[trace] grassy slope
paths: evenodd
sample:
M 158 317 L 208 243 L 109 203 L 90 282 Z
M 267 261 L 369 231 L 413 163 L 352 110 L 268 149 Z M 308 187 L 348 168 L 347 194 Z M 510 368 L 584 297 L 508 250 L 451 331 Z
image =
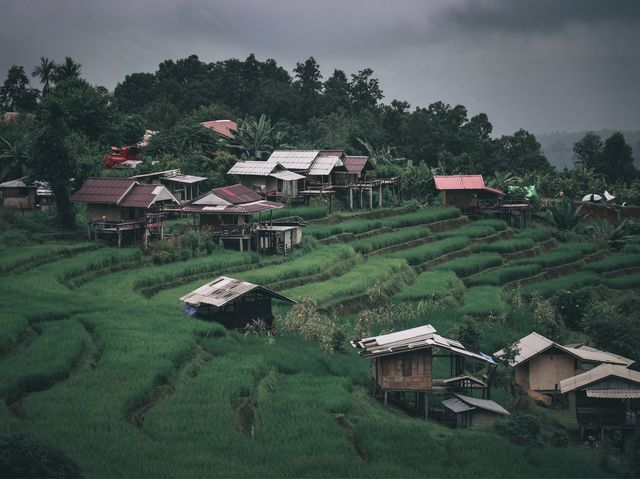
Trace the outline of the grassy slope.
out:
M 12 311 L 0 336 L 0 388 L 5 398 L 19 390 L 27 394 L 19 400 L 22 417 L 15 417 L 3 402 L 0 406 L 0 432 L 19 432 L 61 449 L 80 465 L 86 476 L 220 477 L 263 476 L 414 476 L 451 477 L 468 476 L 523 477 L 534 475 L 585 477 L 603 476 L 594 455 L 573 448 L 536 450 L 513 446 L 493 432 L 452 431 L 431 422 L 425 423 L 378 404 L 365 393 L 369 364 L 350 351 L 329 356 L 298 338 L 284 335 L 271 344 L 261 338 L 225 331 L 217 325 L 186 319 L 176 298 L 204 281 L 199 280 L 159 292 L 148 300 L 136 291 L 135 285 L 144 279 L 183 274 L 192 268 L 191 263 L 129 269 L 94 278 L 73 291 L 55 279 L 70 271 L 87 271 L 109 251 L 83 253 L 46 264 L 20 274 L 0 278 L 0 297 L 6 309 Z M 399 273 L 409 282 L 413 279 L 403 259 L 382 257 L 357 261 L 351 271 L 338 270 L 336 278 L 291 289 L 293 295 L 310 295 L 324 305 L 365 293 L 375 281 Z M 322 254 L 312 252 L 277 267 L 247 270 L 237 276 L 274 282 L 327 267 L 350 254 L 342 246 L 326 246 Z M 455 281 L 452 271 L 424 274 L 405 293 L 404 300 L 417 300 L 433 284 L 434 290 Z M 498 288 L 469 288 L 460 309 L 482 309 L 486 302 L 501 304 Z M 239 398 L 247 398 L 254 406 L 253 439 L 238 430 L 246 418 L 235 414 Z M 440 310 L 427 318 L 443 333 L 456 325 L 461 313 Z M 150 397 L 165 397 L 143 415 L 142 431 L 129 421 L 132 406 L 143 404 Z M 353 432 L 353 440 L 366 455 L 362 461 L 344 431 L 345 420 Z M 11 253 L 30 257 L 29 247 L 11 249 Z M 512 325 L 519 331 L 527 324 Z

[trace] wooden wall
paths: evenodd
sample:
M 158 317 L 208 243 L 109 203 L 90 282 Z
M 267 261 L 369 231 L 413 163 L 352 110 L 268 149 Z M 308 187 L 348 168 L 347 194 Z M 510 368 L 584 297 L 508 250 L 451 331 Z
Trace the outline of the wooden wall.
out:
M 19 209 L 32 209 L 36 204 L 36 188 L 4 188 L 2 191 L 2 205 L 4 208 Z
M 552 391 L 557 387 L 559 390 L 559 384 L 561 380 L 574 376 L 576 373 L 576 365 L 573 357 L 563 353 L 553 352 L 547 352 L 539 355 L 529 361 L 529 388 L 533 390 Z
M 408 391 L 422 391 L 431 389 L 432 385 L 432 358 L 430 349 L 423 350 L 372 359 L 373 376 L 380 387 L 387 390 Z
M 103 220 L 103 216 L 106 221 L 123 221 L 123 213 L 122 209 L 116 205 L 94 204 L 88 203 L 86 213 L 88 221 L 99 220 Z

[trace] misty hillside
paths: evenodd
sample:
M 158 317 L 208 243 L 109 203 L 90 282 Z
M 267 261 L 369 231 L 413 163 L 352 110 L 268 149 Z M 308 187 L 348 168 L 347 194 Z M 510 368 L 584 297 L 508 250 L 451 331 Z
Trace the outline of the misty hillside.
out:
M 585 135 L 587 131 L 579 132 L 566 132 L 536 133 L 536 137 L 540 143 L 549 162 L 558 169 L 569 168 L 573 168 L 573 145 Z M 640 129 L 633 131 L 623 131 L 626 141 L 632 148 L 636 167 L 640 167 Z M 601 137 L 603 141 L 618 130 L 599 130 L 594 132 Z

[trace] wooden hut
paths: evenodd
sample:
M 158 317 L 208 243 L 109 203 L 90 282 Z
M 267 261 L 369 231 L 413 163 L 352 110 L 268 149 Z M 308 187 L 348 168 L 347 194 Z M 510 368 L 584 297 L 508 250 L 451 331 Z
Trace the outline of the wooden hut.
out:
M 300 243 L 302 236 L 302 226 L 298 224 L 284 224 L 274 225 L 269 212 L 284 206 L 282 203 L 265 200 L 257 193 L 243 185 L 238 184 L 229 186 L 214 189 L 202 195 L 183 207 L 182 211 L 194 214 L 198 219 L 198 228 L 209 231 L 222 246 L 248 251 L 253 250 L 277 253 L 285 253 Z
M 492 188 L 485 185 L 482 175 L 456 175 L 444 176 L 434 175 L 435 188 L 442 193 L 442 203 L 446 206 L 454 206 L 463 209 L 475 209 L 481 206 L 483 201 L 488 201 L 493 202 L 504 196 L 504 192 L 498 189 Z
M 441 403 L 445 409 L 445 423 L 451 417 L 453 425 L 457 428 L 462 428 L 483 429 L 493 427 L 496 421 L 502 417 L 509 416 L 509 412 L 497 403 L 491 400 L 477 398 L 460 394 L 455 394 Z
M 89 239 L 110 238 L 116 238 L 119 247 L 124 239 L 128 239 L 134 241 L 141 239 L 146 246 L 149 236 L 156 235 L 162 240 L 164 223 L 163 206 L 171 204 L 179 204 L 176 198 L 162 185 L 141 185 L 136 180 L 129 178 L 89 178 L 76 193 L 71 196 L 73 201 L 87 203 L 86 212 Z
M 199 176 L 183 174 L 180 169 L 174 169 L 132 176 L 131 178 L 137 181 L 141 184 L 160 184 L 166 187 L 179 202 L 186 202 L 190 201 L 199 195 L 200 191 L 200 185 L 208 178 Z
M 263 321 L 269 329 L 273 326 L 272 299 L 294 304 L 295 301 L 268 288 L 247 282 L 223 276 L 221 276 L 180 298 L 185 304 L 185 312 L 189 315 L 196 315 L 200 318 L 218 322 L 230 329 L 245 328 L 251 321 L 258 320 Z
M 37 181 L 33 182 L 28 182 L 26 177 L 0 183 L 0 192 L 2 200 L 2 207 L 10 209 L 31 209 L 50 204 L 52 197 L 52 193 L 47 183 Z
M 389 392 L 418 392 L 416 406 L 427 414 L 427 396 L 431 393 L 445 394 L 451 391 L 445 382 L 447 378 L 442 379 L 433 377 L 433 358 L 447 358 L 449 362 L 450 378 L 465 375 L 465 358 L 485 364 L 495 364 L 491 357 L 481 353 L 470 351 L 460 342 L 440 336 L 430 324 L 418 327 L 375 337 L 364 338 L 350 343 L 359 350 L 360 356 L 370 358 L 372 378 L 383 392 L 386 404 Z M 476 388 L 482 390 L 487 388 L 487 384 L 477 378 L 476 384 L 484 384 Z M 474 388 L 473 384 L 469 383 L 469 388 Z
M 241 184 L 263 195 L 268 198 L 276 199 L 287 198 L 297 198 L 299 189 L 303 189 L 303 182 L 305 176 L 286 169 L 277 162 L 253 161 L 239 161 L 226 173 L 229 175 L 234 175 L 238 176 Z
M 518 351 L 517 355 L 510 360 L 510 365 L 515 368 L 515 382 L 532 397 L 547 403 L 551 403 L 553 396 L 558 394 L 561 381 L 593 368 L 601 364 L 614 364 L 629 367 L 634 361 L 615 354 L 595 349 L 581 344 L 562 346 L 535 332 L 520 339 L 514 346 Z M 505 350 L 496 351 L 494 356 L 499 358 L 505 356 Z
M 560 392 L 568 397 L 570 409 L 575 411 L 577 421 L 583 437 L 594 434 L 603 441 L 606 433 L 617 432 L 622 439 L 619 446 L 624 452 L 629 451 L 633 437 L 640 432 L 640 372 L 629 369 L 623 365 L 607 364 L 602 364 L 590 370 L 560 381 Z

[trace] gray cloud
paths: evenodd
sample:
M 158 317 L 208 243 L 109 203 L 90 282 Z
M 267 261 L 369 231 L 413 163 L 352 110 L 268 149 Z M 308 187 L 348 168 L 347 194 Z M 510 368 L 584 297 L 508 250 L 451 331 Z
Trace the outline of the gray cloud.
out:
M 393 3 L 380 0 L 326 0 L 319 2 L 288 0 L 111 0 L 105 3 L 82 0 L 5 0 L 0 21 L 0 80 L 12 64 L 22 64 L 30 71 L 41 55 L 60 60 L 67 54 L 83 64 L 83 75 L 91 82 L 112 88 L 130 72 L 154 71 L 162 60 L 196 54 L 205 62 L 244 57 L 253 52 L 260 59 L 272 58 L 289 70 L 299 61 L 313 55 L 321 65 L 326 79 L 336 67 L 352 73 L 366 67 L 374 68 L 385 94 L 385 100 L 406 99 L 414 106 L 425 106 L 434 101 L 465 104 L 472 113 L 487 112 L 498 133 L 507 133 L 521 127 L 536 131 L 640 127 L 640 93 L 638 87 L 640 77 L 639 1 L 602 2 L 594 0 L 554 1 L 550 0 L 456 1 L 397 0 Z

